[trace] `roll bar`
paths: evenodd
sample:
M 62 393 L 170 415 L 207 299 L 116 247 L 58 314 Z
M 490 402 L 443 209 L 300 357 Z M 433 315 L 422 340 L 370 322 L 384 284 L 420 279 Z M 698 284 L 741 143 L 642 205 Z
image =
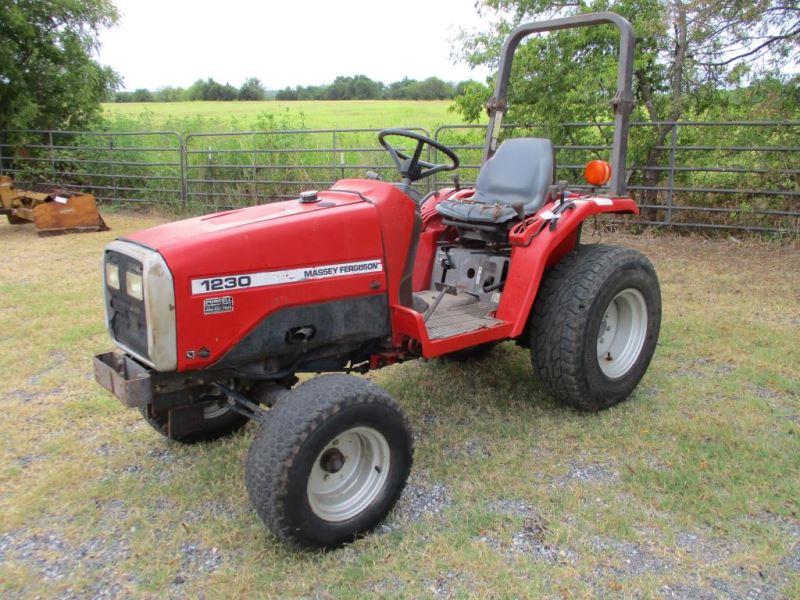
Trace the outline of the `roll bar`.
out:
M 625 196 L 626 184 L 625 174 L 630 112 L 632 112 L 634 101 L 632 90 L 634 35 L 631 24 L 624 17 L 612 12 L 599 12 L 519 25 L 513 30 L 504 43 L 502 50 L 495 90 L 487 106 L 489 118 L 483 152 L 482 163 L 496 152 L 503 117 L 507 109 L 507 91 L 514 54 L 520 42 L 529 35 L 543 32 L 603 24 L 614 24 L 620 31 L 619 63 L 616 93 L 611 103 L 615 113 L 615 124 L 611 160 L 612 174 L 609 186 L 610 193 L 617 196 Z

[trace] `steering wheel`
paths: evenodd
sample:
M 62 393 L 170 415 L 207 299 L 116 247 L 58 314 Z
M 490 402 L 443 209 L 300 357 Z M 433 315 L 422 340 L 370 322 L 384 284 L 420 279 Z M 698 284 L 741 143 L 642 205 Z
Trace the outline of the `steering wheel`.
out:
M 422 134 L 408 130 L 400 129 L 384 129 L 378 133 L 378 141 L 387 151 L 406 182 L 411 183 L 443 171 L 451 171 L 459 168 L 460 160 L 454 151 L 440 143 Z M 391 136 L 403 137 L 416 140 L 417 144 L 412 156 L 390 145 L 386 138 Z M 424 145 L 428 145 L 443 153 L 446 157 L 450 159 L 451 163 L 438 164 L 425 161 L 420 159 Z

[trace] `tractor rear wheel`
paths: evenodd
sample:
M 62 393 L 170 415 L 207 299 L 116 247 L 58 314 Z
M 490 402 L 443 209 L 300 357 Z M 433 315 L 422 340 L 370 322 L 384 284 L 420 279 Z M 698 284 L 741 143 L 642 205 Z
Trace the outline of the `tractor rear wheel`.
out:
M 580 246 L 561 261 L 545 276 L 532 313 L 530 345 L 533 366 L 545 388 L 560 402 L 586 411 L 596 411 L 613 405 L 628 397 L 642 378 L 654 353 L 660 329 L 661 301 L 659 282 L 652 264 L 642 253 L 631 249 L 605 245 Z
M 412 464 L 413 440 L 409 425 L 401 409 L 387 393 L 367 380 L 348 375 L 332 374 L 311 379 L 282 395 L 267 414 L 251 445 L 246 462 L 246 483 L 252 505 L 266 526 L 281 540 L 302 547 L 338 547 L 379 524 L 393 507 L 404 487 Z

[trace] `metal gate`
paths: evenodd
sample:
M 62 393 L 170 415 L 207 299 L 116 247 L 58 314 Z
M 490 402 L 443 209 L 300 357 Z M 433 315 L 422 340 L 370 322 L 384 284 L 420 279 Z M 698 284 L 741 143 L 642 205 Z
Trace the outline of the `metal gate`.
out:
M 629 193 L 637 200 L 642 211 L 640 222 L 646 225 L 771 232 L 800 233 L 800 133 L 800 122 L 782 121 L 754 122 L 664 122 L 631 122 L 627 177 Z M 503 129 L 505 138 L 526 135 L 555 138 L 557 178 L 568 181 L 572 188 L 588 188 L 582 181 L 582 170 L 589 160 L 607 157 L 611 146 L 612 122 L 592 123 L 575 122 L 550 127 L 509 125 Z M 445 125 L 435 131 L 435 139 L 458 151 L 462 158 L 461 177 L 466 184 L 473 183 L 479 168 L 485 127 L 476 125 Z M 664 143 L 651 143 L 659 134 L 666 134 Z M 436 181 L 438 187 L 449 185 L 447 181 Z
M 181 204 L 183 182 L 182 159 L 182 139 L 178 133 L 165 131 L 121 133 L 23 130 L 0 132 L 0 174 L 6 174 L 27 182 L 48 182 L 68 188 L 87 190 L 92 193 L 102 202 L 148 203 L 177 208 Z
M 0 174 L 9 174 L 24 182 L 45 181 L 92 192 L 104 203 L 151 204 L 180 212 L 197 213 L 296 197 L 303 189 L 324 188 L 341 178 L 362 177 L 368 169 L 390 181 L 396 177 L 395 167 L 377 141 L 378 128 L 352 129 L 278 130 L 222 133 L 130 132 L 0 131 Z M 641 223 L 648 225 L 800 234 L 800 121 L 746 122 L 632 122 L 627 177 L 629 190 L 642 207 Z M 587 160 L 608 157 L 613 122 L 504 127 L 503 137 L 526 135 L 555 139 L 559 179 L 566 180 L 574 189 L 585 188 L 581 173 Z M 485 125 L 445 125 L 435 130 L 432 137 L 456 150 L 463 161 L 458 173 L 462 184 L 472 184 L 478 172 Z M 418 183 L 421 192 L 452 185 L 451 177 L 440 175 Z M 423 127 L 410 128 L 429 136 Z M 431 152 L 428 159 L 437 161 L 437 152 Z

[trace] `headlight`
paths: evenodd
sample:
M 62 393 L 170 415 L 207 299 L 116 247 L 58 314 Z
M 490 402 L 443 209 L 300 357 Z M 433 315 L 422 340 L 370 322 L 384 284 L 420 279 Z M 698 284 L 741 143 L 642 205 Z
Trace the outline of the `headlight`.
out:
M 126 281 L 126 293 L 130 296 L 138 300 L 143 300 L 143 283 L 142 276 L 134 273 L 130 271 L 126 271 L 125 277 Z
M 175 298 L 172 274 L 164 258 L 156 251 L 128 241 L 116 240 L 106 246 L 103 257 L 104 263 L 103 270 L 107 283 L 104 287 L 105 297 L 106 321 L 111 337 L 120 348 L 143 363 L 161 372 L 174 371 L 177 367 L 177 340 Z
M 118 290 L 120 288 L 119 269 L 117 265 L 110 262 L 106 262 L 105 267 L 105 274 L 106 284 L 111 287 Z

